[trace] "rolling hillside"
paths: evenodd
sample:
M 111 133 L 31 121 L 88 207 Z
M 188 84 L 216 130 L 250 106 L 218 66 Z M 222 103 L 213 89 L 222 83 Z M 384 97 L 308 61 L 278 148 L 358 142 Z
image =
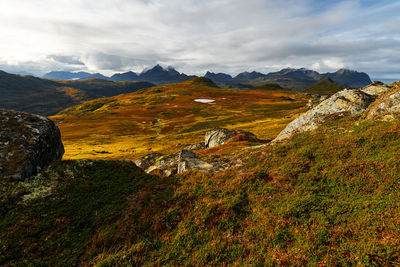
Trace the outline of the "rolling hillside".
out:
M 331 79 L 329 78 L 324 78 L 319 81 L 311 86 L 304 90 L 305 93 L 315 94 L 322 95 L 332 95 L 337 92 L 344 89 L 346 87 L 345 86 L 335 82 Z
M 292 91 L 272 90 L 234 90 L 218 88 L 211 80 L 204 78 L 196 78 L 186 82 L 165 86 L 161 86 L 150 88 L 133 93 L 107 98 L 103 98 L 87 102 L 81 105 L 68 108 L 52 118 L 60 128 L 66 150 L 65 159 L 78 159 L 82 158 L 101 159 L 135 159 L 151 152 L 161 152 L 166 153 L 173 152 L 188 145 L 203 141 L 204 132 L 212 128 L 223 127 L 247 130 L 252 132 L 261 138 L 268 139 L 273 138 L 287 123 L 304 110 L 307 102 L 307 97 Z M 212 103 L 195 102 L 196 98 L 214 100 Z
M 82 103 L 82 101 L 94 99 L 107 96 L 112 96 L 120 94 L 133 92 L 143 88 L 147 88 L 154 85 L 147 82 L 117 82 L 95 79 L 76 81 L 49 80 L 37 78 L 32 76 L 24 76 L 11 74 L 0 71 L 0 107 L 4 108 L 30 112 L 42 115 L 53 115 L 66 108 L 74 105 Z

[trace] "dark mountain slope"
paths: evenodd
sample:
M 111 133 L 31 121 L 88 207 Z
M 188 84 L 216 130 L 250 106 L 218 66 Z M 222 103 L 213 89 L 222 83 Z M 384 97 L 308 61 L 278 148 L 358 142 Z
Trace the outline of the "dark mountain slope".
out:
M 146 82 L 115 82 L 97 79 L 82 80 L 76 81 L 61 81 L 41 79 L 31 76 L 23 76 L 11 74 L 0 71 L 0 107 L 4 108 L 30 112 L 42 115 L 52 115 L 68 107 L 81 103 L 83 101 L 108 96 L 114 96 L 120 94 L 133 92 L 140 89 L 152 87 L 153 84 Z
M 159 65 L 156 65 L 156 66 L 150 69 L 143 72 L 139 75 L 139 79 L 144 81 L 148 81 L 159 85 L 183 82 L 196 77 L 197 76 L 189 76 L 185 74 L 182 74 L 177 71 L 173 68 L 169 67 L 165 69 Z
M 346 69 L 341 69 L 334 73 L 330 73 L 322 74 L 322 77 L 327 77 L 336 82 L 343 85 L 354 88 L 358 88 L 363 87 L 372 83 L 371 79 L 370 78 L 366 73 L 354 71 Z
M 213 80 L 215 82 L 219 83 L 223 83 L 230 82 L 232 80 L 232 76 L 228 74 L 222 73 L 217 73 L 207 72 L 205 76 L 203 77 Z
M 226 74 L 222 73 L 217 74 L 207 73 L 206 76 L 222 86 L 227 87 L 232 87 L 243 88 L 255 86 L 260 86 L 273 83 L 287 89 L 296 90 L 304 90 L 311 86 L 320 80 L 325 78 L 329 78 L 335 82 L 350 87 L 358 88 L 366 86 L 371 83 L 369 76 L 365 73 L 343 69 L 340 70 L 334 73 L 327 73 L 321 74 L 315 71 L 303 68 L 299 69 L 287 68 L 276 72 L 272 72 L 267 74 L 263 74 L 258 72 L 244 72 L 233 78 Z
M 74 72 L 58 71 L 54 71 L 44 75 L 43 78 L 47 79 L 66 80 L 71 80 L 90 79 L 94 78 L 99 79 L 108 79 L 107 77 L 99 73 L 91 74 L 93 73 L 81 72 Z
M 111 79 L 109 80 L 116 81 L 135 81 L 139 80 L 139 76 L 135 73 L 131 71 L 125 73 L 121 73 L 115 74 L 109 78 Z
M 313 94 L 326 95 L 331 95 L 345 88 L 345 86 L 333 81 L 332 79 L 328 78 L 324 78 L 322 79 L 305 90 L 304 91 L 304 92 Z
M 47 115 L 54 114 L 61 110 L 78 102 L 76 98 L 85 99 L 86 97 L 85 93 L 77 90 L 63 90 L 62 85 L 50 80 L 45 80 L 31 76 L 23 76 L 10 74 L 0 71 L 0 107 L 4 108 L 30 112 L 43 115 Z

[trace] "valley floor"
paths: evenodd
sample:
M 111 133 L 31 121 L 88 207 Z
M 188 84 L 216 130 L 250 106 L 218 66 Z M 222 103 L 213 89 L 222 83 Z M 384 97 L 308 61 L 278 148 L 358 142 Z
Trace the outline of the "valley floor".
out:
M 188 145 L 204 141 L 204 133 L 210 129 L 222 127 L 249 131 L 255 134 L 261 139 L 272 139 L 292 120 L 301 113 L 305 111 L 308 97 L 295 92 L 282 90 L 278 91 L 234 90 L 218 88 L 191 80 L 184 83 L 147 89 L 135 93 L 91 101 L 79 106 L 68 109 L 58 115 L 51 117 L 57 124 L 61 131 L 66 152 L 63 159 L 136 159 L 151 152 L 172 153 L 178 151 Z M 193 101 L 199 98 L 214 99 L 215 103 L 200 103 Z

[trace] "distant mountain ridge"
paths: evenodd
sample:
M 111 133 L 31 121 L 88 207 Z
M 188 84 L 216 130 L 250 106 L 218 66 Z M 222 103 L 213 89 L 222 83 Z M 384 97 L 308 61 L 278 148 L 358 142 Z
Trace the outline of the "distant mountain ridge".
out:
M 235 88 L 250 88 L 267 84 L 276 84 L 284 88 L 294 90 L 303 90 L 315 84 L 320 80 L 328 78 L 337 83 L 345 86 L 357 88 L 366 86 L 372 82 L 367 73 L 345 69 L 341 69 L 333 73 L 322 73 L 304 68 L 297 69 L 293 68 L 286 68 L 279 71 L 264 74 L 256 71 L 240 73 L 234 77 L 225 73 L 218 73 L 208 72 L 203 76 L 210 79 L 215 83 L 222 87 Z M 146 81 L 155 84 L 160 85 L 183 82 L 196 77 L 195 75 L 189 75 L 179 72 L 172 67 L 163 68 L 162 66 L 157 65 L 152 68 L 144 70 L 142 73 L 136 73 L 131 71 L 123 73 L 117 73 L 108 78 L 100 73 L 93 74 L 82 72 L 73 73 L 69 72 L 51 72 L 45 75 L 44 78 L 61 80 L 82 79 L 94 78 L 103 79 L 114 81 Z
M 363 87 L 372 83 L 370 77 L 365 73 L 345 69 L 341 69 L 333 73 L 325 73 L 321 74 L 316 71 L 303 68 L 297 69 L 291 68 L 287 68 L 276 72 L 272 72 L 267 74 L 263 74 L 258 72 L 243 72 L 232 78 L 230 78 L 223 73 L 216 74 L 208 72 L 205 76 L 220 84 L 224 84 L 229 86 L 236 85 L 240 83 L 241 85 L 246 84 L 254 86 L 261 86 L 265 84 L 277 84 L 283 88 L 295 90 L 304 90 L 320 81 L 320 80 L 328 78 L 337 83 L 348 87 L 352 87 L 356 88 Z
M 85 72 L 76 72 L 54 71 L 46 74 L 42 77 L 47 79 L 64 80 L 77 80 L 92 79 L 92 78 L 108 80 L 113 81 L 146 81 L 152 83 L 161 85 L 164 84 L 179 83 L 197 77 L 193 75 L 187 75 L 183 73 L 180 73 L 172 67 L 163 68 L 159 65 L 157 65 L 152 68 L 145 70 L 139 74 L 131 71 L 124 73 L 117 73 L 109 77 L 103 75 L 99 73 L 92 74 Z
M 85 72 L 77 72 L 57 71 L 53 71 L 44 75 L 42 78 L 48 79 L 63 80 L 74 80 L 93 79 L 107 79 L 109 78 L 99 73 L 97 73 L 93 74 Z

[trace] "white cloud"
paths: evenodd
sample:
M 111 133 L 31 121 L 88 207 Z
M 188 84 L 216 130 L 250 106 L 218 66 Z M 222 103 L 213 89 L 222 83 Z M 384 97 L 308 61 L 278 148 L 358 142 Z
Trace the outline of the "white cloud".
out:
M 0 0 L 0 31 L 2 35 L 0 45 L 0 66 L 6 69 L 21 69 L 38 74 L 55 69 L 69 69 L 98 71 L 106 74 L 117 71 L 138 70 L 157 63 L 174 66 L 187 73 L 203 74 L 207 70 L 234 73 L 253 69 L 264 71 L 276 70 L 277 66 L 307 67 L 327 71 L 343 67 L 350 67 L 369 72 L 388 73 L 400 68 L 400 62 L 393 60 L 393 55 L 400 55 L 400 34 L 398 27 L 399 4 L 376 1 L 373 6 L 365 5 L 363 0 L 324 1 L 312 0 L 250 0 L 246 1 L 236 0 L 91 0 Z
M 327 67 L 327 68 L 334 69 L 340 69 L 345 67 L 345 65 L 340 59 L 330 58 L 332 59 L 327 59 L 323 60 L 323 65 Z

